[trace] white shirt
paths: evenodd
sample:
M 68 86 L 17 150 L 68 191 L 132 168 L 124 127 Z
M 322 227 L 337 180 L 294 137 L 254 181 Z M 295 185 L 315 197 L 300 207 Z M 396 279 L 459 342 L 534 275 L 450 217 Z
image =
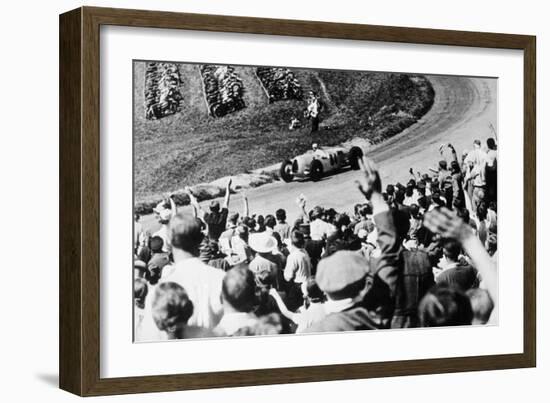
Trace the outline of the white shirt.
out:
M 297 283 L 305 285 L 307 281 L 311 276 L 311 263 L 310 258 L 307 252 L 303 249 L 299 249 L 293 246 L 291 246 L 289 255 L 287 259 L 286 265 L 284 271 L 284 277 L 286 281 L 293 281 Z
M 244 327 L 251 326 L 255 325 L 259 319 L 251 313 L 243 312 L 235 312 L 231 313 L 225 314 L 219 323 L 215 330 L 216 333 L 225 335 L 229 336 L 233 335 L 240 329 Z
M 316 219 L 310 223 L 310 235 L 311 239 L 316 241 L 321 240 L 336 230 L 335 226 L 320 219 Z
M 221 302 L 221 295 L 222 283 L 225 273 L 220 270 L 207 265 L 197 258 L 190 258 L 164 268 L 160 283 L 171 282 L 177 283 L 183 287 L 187 293 L 194 306 L 193 314 L 189 320 L 187 325 L 203 327 L 211 329 L 217 325 L 223 314 L 223 308 Z
M 153 237 L 157 236 L 163 239 L 163 247 L 162 251 L 167 253 L 171 253 L 172 249 L 169 233 L 169 229 L 167 224 L 163 224 L 160 229 L 152 235 Z

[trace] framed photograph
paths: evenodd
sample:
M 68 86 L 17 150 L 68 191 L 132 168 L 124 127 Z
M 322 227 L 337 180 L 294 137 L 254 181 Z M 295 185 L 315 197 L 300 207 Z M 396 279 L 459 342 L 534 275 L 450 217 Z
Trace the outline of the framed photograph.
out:
M 84 396 L 532 367 L 536 365 L 536 272 L 535 37 L 520 35 L 83 7 L 60 15 L 60 388 Z

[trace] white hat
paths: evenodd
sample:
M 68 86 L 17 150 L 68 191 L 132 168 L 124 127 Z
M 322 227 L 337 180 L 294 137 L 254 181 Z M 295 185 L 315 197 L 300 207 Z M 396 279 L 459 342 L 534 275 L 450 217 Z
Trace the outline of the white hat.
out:
M 164 201 L 160 201 L 153 209 L 154 212 L 158 214 L 159 214 L 164 210 L 166 209 Z
M 158 212 L 160 220 L 167 221 L 171 219 L 172 211 L 169 209 L 164 208 L 164 209 Z
M 266 232 L 260 233 L 254 233 L 249 236 L 249 246 L 255 251 L 259 253 L 267 253 L 271 252 L 276 248 L 277 244 L 276 239 Z

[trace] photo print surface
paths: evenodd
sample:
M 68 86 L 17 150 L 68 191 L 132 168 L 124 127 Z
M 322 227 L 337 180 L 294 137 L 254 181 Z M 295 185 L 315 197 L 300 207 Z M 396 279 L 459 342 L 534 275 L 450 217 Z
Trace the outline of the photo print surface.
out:
M 400 329 L 440 326 L 498 325 L 497 176 L 497 78 L 262 66 L 220 65 L 165 61 L 137 60 L 133 62 L 133 250 L 134 342 L 221 337 L 234 337 Z

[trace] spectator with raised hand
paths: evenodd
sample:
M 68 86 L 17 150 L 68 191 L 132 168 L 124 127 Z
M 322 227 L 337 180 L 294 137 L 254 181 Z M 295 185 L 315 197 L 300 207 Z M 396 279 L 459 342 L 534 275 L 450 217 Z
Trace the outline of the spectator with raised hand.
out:
M 177 213 L 177 207 L 173 199 L 172 194 L 169 197 L 158 204 L 153 210 L 161 226 L 159 230 L 152 234 L 153 237 L 157 236 L 163 239 L 163 251 L 167 253 L 171 253 L 172 249 L 171 240 L 169 234 L 169 223 L 172 217 L 174 217 Z M 168 209 L 167 205 L 171 206 Z
M 220 209 L 219 201 L 212 201 L 210 205 L 210 211 L 204 214 L 204 220 L 208 227 L 208 235 L 211 240 L 218 240 L 223 232 L 226 228 L 227 219 L 228 215 L 228 208 L 230 200 L 230 187 L 233 179 L 229 179 L 226 185 L 225 193 L 224 202 Z
M 371 160 L 364 157 L 360 160 L 360 167 L 363 173 L 362 182 L 356 181 L 359 190 L 372 205 L 374 222 L 377 230 L 377 242 L 380 254 L 369 269 L 372 277 L 372 284 L 364 298 L 364 305 L 378 327 L 389 327 L 395 306 L 395 299 L 400 268 L 399 263 L 401 248 L 394 216 L 390 210 L 381 193 L 382 185 L 378 170 Z
M 190 203 L 192 207 L 194 216 L 199 218 L 199 219 L 203 220 L 205 212 L 204 211 L 196 198 L 193 194 L 191 188 L 187 185 L 184 189 L 184 193 L 188 195 Z
M 462 248 L 471 261 L 474 267 L 478 271 L 482 281 L 496 307 L 498 307 L 498 279 L 496 266 L 492 258 L 487 252 L 479 239 L 473 232 L 471 227 L 467 224 L 459 217 L 447 209 L 443 208 L 434 210 L 425 215 L 424 224 L 429 230 L 440 235 L 445 238 L 450 238 L 455 239 L 461 244 Z

